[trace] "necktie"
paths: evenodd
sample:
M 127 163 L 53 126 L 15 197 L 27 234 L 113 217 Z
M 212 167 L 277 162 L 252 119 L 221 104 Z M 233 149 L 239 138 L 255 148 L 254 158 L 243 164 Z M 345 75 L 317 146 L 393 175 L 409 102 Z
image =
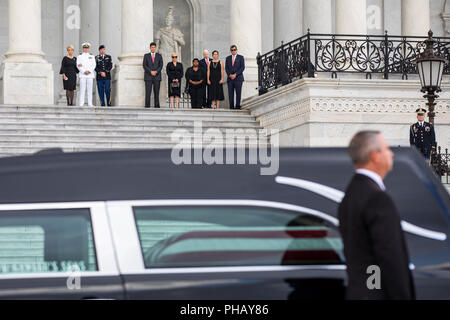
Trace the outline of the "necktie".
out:
M 155 56 L 156 55 L 152 54 L 152 58 L 153 64 L 155 61 Z
M 235 62 L 235 57 L 233 54 L 232 62 L 232 66 L 234 66 Z
M 209 65 L 209 59 L 206 59 L 206 63 L 208 67 Z

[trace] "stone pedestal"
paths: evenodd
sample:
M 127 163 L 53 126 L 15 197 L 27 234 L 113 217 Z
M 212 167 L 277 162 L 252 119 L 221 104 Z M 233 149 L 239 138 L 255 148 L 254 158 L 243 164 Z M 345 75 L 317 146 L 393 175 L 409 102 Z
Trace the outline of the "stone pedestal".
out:
M 417 121 L 415 110 L 421 107 L 425 107 L 425 102 L 419 90 L 420 84 L 419 80 L 384 80 L 307 78 L 285 86 L 258 97 L 254 97 L 246 101 L 243 107 L 252 113 L 265 129 L 280 129 L 280 147 L 346 147 L 355 133 L 362 130 L 380 130 L 391 146 L 400 146 L 409 147 L 409 126 Z M 450 82 L 442 83 L 443 92 L 437 101 L 435 126 L 438 144 L 444 148 L 450 147 Z
M 9 47 L 8 51 L 5 55 L 6 59 L 2 62 L 0 70 L 0 104 L 34 105 L 53 104 L 54 100 L 53 72 L 52 65 L 44 59 L 44 54 L 41 49 L 41 0 L 9 0 Z

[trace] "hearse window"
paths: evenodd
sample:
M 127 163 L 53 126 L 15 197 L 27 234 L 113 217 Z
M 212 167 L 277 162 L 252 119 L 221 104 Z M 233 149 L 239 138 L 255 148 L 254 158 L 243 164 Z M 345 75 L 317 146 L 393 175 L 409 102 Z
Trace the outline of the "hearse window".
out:
M 46 273 L 85 271 L 97 271 L 97 265 L 89 209 L 79 209 L 75 210 L 48 210 L 0 212 L 0 275 L 11 274 Z
M 259 207 L 135 207 L 134 212 L 146 269 L 147 268 L 195 267 L 224 266 L 302 265 L 333 264 L 343 264 L 343 246 L 338 231 L 322 219 L 302 213 Z

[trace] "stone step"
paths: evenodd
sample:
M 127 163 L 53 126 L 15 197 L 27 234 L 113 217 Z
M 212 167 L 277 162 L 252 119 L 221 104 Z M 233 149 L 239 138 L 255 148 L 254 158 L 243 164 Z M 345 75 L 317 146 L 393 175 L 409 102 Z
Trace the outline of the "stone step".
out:
M 55 143 L 100 143 L 104 144 L 117 143 L 178 143 L 178 138 L 172 142 L 171 135 L 162 135 L 154 134 L 118 136 L 102 135 L 90 136 L 92 135 L 45 135 L 41 134 L 31 135 L 6 135 L 4 136 L 0 134 L 0 144 L 11 144 L 48 142 Z M 183 135 L 183 139 L 194 139 L 194 133 L 190 133 L 186 135 Z M 247 140 L 253 140 L 268 139 L 267 137 L 259 138 L 256 136 L 251 136 L 252 139 L 243 136 Z M 233 138 L 222 135 L 224 142 L 233 141 Z M 202 141 L 209 141 L 211 137 L 202 136 Z M 243 140 L 235 138 L 236 141 L 241 141 Z
M 0 123 L 0 130 L 33 130 L 42 131 L 40 130 L 60 131 L 64 132 L 68 130 L 89 132 L 94 131 L 119 132 L 125 131 L 142 132 L 172 132 L 178 129 L 193 131 L 194 129 L 193 125 L 166 125 L 158 123 L 149 123 L 145 125 L 127 124 L 129 125 L 105 124 L 98 124 L 94 123 L 90 124 L 69 124 L 61 123 L 57 124 L 51 123 L 41 124 L 43 123 L 28 124 L 27 123 L 15 123 Z M 227 123 L 224 124 L 220 123 L 216 123 L 213 125 L 207 125 L 203 124 L 202 127 L 203 131 L 210 129 L 217 129 L 224 131 L 228 129 L 235 130 L 240 129 L 260 130 L 263 128 L 259 126 L 238 126 Z
M 183 120 L 195 121 L 199 120 L 204 121 L 255 121 L 255 118 L 249 115 L 241 114 L 216 114 L 212 113 L 196 114 L 165 114 L 149 113 L 119 114 L 97 113 L 74 113 L 56 112 L 52 113 L 32 112 L 10 112 L 0 111 L 0 118 L 7 119 L 15 118 L 26 119 L 80 119 L 101 119 L 113 121 L 120 120 L 138 120 L 161 121 L 176 119 Z
M 98 125 L 129 125 L 144 126 L 148 125 L 165 126 L 194 126 L 195 121 L 180 119 L 176 118 L 164 120 L 130 120 L 118 119 L 110 120 L 112 119 L 84 118 L 69 118 L 65 119 L 52 117 L 44 118 L 29 118 L 3 117 L 0 120 L 0 129 L 5 124 L 21 124 L 26 125 L 31 124 L 54 125 L 75 125 L 82 126 L 87 124 Z M 220 121 L 209 120 L 201 122 L 203 126 L 209 126 L 213 127 L 217 126 L 238 127 L 259 127 L 259 125 L 256 121 L 246 120 Z
M 148 130 L 141 130 L 137 129 L 131 130 L 103 129 L 68 129 L 64 128 L 56 129 L 37 127 L 39 128 L 18 127 L 13 128 L 0 128 L 0 140 L 10 137 L 19 136 L 30 136 L 39 135 L 56 137 L 54 136 L 72 136 L 76 137 L 83 136 L 88 136 L 93 137 L 100 136 L 115 137 L 119 136 L 128 137 L 140 136 L 141 137 L 146 136 L 150 137 L 153 136 L 170 137 L 176 130 L 181 129 L 192 135 L 195 130 L 191 127 L 178 127 L 164 128 L 166 127 L 155 128 Z M 223 135 L 227 135 L 227 130 L 230 130 L 230 133 L 234 133 L 239 134 L 238 129 L 217 127 L 203 127 L 202 133 L 204 134 L 210 130 L 219 130 Z M 254 132 L 259 133 L 262 128 L 241 128 L 246 133 L 252 133 Z
M 50 113 L 54 112 L 77 113 L 92 113 L 123 114 L 132 114 L 136 113 L 153 114 L 186 114 L 190 115 L 203 114 L 213 114 L 224 115 L 228 114 L 239 115 L 250 115 L 249 110 L 239 110 L 221 109 L 217 110 L 207 109 L 190 109 L 188 108 L 175 110 L 168 108 L 155 109 L 153 108 L 149 109 L 141 108 L 113 107 L 109 108 L 99 107 L 81 107 L 75 106 L 71 107 L 63 106 L 24 106 L 4 105 L 0 105 L 0 112 L 35 112 Z
M 178 110 L 164 109 L 80 107 L 34 106 L 0 106 L 0 157 L 30 154 L 49 148 L 61 148 L 66 152 L 143 149 L 169 149 L 178 145 L 178 141 L 172 141 L 172 134 L 179 129 L 185 130 L 183 137 L 192 139 L 195 126 L 201 122 L 203 135 L 208 130 L 213 129 L 218 130 L 223 136 L 224 141 L 217 147 L 222 147 L 227 144 L 239 147 L 257 147 L 270 145 L 270 138 L 265 137 L 256 141 L 234 141 L 225 135 L 229 130 L 238 135 L 242 131 L 247 134 L 258 133 L 262 128 L 256 120 L 247 110 L 202 110 L 182 109 Z M 203 137 L 203 146 L 209 146 L 209 142 Z

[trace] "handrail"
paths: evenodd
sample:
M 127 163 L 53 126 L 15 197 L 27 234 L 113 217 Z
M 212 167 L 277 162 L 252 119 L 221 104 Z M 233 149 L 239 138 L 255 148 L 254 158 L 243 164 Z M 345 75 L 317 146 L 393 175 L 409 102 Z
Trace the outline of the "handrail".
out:
M 424 40 L 428 37 L 388 35 L 387 31 L 384 35 L 325 34 L 315 34 L 308 31 L 306 35 L 286 43 L 262 55 L 259 52 L 257 57 L 258 69 L 259 95 L 263 94 L 272 89 L 283 86 L 303 77 L 313 77 L 318 73 L 331 73 L 331 78 L 337 78 L 338 73 L 356 73 L 365 74 L 367 79 L 371 79 L 373 74 L 379 74 L 385 79 L 389 79 L 389 75 L 399 75 L 403 79 L 407 80 L 410 75 L 418 74 L 415 60 L 418 55 L 424 51 L 425 47 Z M 436 51 L 450 61 L 450 37 L 436 37 Z M 444 75 L 450 75 L 450 65 L 447 65 L 444 71 Z

